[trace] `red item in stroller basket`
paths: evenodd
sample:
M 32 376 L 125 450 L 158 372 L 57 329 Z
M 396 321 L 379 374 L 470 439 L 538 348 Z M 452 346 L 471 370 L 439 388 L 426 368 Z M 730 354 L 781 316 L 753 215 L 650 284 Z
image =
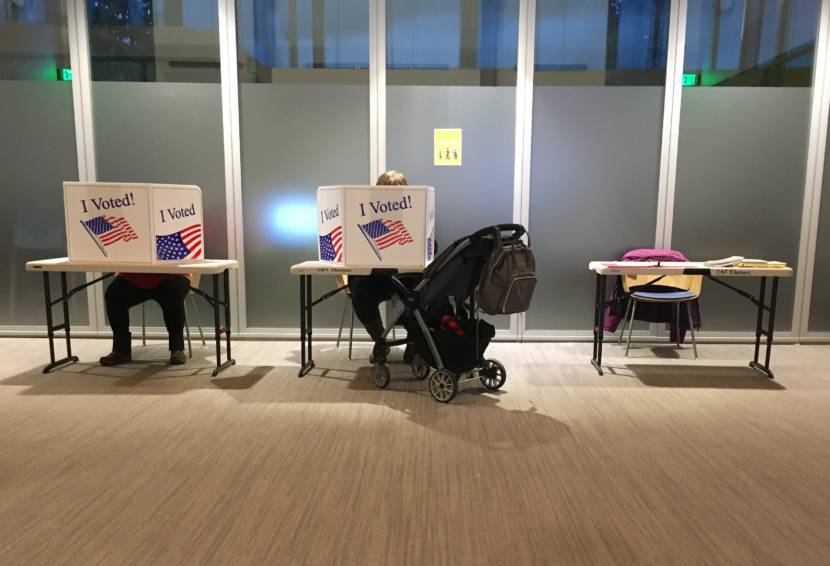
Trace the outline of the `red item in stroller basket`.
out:
M 440 326 L 441 330 L 447 330 L 452 331 L 458 336 L 464 336 L 465 332 L 463 328 L 461 328 L 456 318 L 448 314 L 442 315 Z

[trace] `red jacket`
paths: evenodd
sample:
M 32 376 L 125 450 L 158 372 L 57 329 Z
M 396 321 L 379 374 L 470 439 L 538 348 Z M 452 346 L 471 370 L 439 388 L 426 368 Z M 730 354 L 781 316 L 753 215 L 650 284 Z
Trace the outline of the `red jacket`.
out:
M 157 287 L 165 281 L 175 277 L 183 277 L 190 279 L 190 274 L 167 274 L 145 273 L 118 273 L 117 277 L 124 279 L 136 287 L 143 289 L 153 289 Z

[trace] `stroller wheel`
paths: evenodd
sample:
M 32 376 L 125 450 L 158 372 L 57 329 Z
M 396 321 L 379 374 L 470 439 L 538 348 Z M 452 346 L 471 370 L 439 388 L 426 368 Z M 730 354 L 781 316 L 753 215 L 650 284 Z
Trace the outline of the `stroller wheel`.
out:
M 388 365 L 379 363 L 372 366 L 372 379 L 376 386 L 381 389 L 386 387 L 389 385 L 391 378 L 391 373 Z
M 504 384 L 506 380 L 506 371 L 503 365 L 498 360 L 492 359 L 485 360 L 485 361 L 483 366 L 479 373 L 481 381 L 485 388 L 494 391 L 500 389 Z
M 458 391 L 458 384 L 454 375 L 450 372 L 446 370 L 438 370 L 431 375 L 429 382 L 429 388 L 432 396 L 437 402 L 447 403 L 454 398 Z
M 421 355 L 415 354 L 412 361 L 411 365 L 411 369 L 413 374 L 416 379 L 421 380 L 426 379 L 429 375 L 430 371 L 430 367 L 426 361 Z

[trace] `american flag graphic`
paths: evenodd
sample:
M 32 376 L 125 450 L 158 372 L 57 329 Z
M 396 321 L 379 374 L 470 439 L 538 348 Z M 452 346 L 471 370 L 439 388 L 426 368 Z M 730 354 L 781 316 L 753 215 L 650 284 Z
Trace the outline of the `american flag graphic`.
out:
M 319 247 L 321 260 L 326 261 L 342 261 L 342 226 L 337 226 L 328 234 L 319 236 Z
M 130 241 L 138 238 L 136 233 L 124 217 L 100 216 L 85 221 L 81 221 L 81 223 L 106 257 L 105 247 L 120 241 Z
M 202 224 L 196 224 L 167 235 L 156 236 L 156 251 L 158 260 L 169 260 L 198 259 L 202 253 Z
M 405 245 L 413 242 L 412 238 L 402 221 L 398 220 L 375 220 L 366 224 L 359 224 L 359 227 L 370 243 L 379 259 L 382 259 L 379 251 L 394 245 Z

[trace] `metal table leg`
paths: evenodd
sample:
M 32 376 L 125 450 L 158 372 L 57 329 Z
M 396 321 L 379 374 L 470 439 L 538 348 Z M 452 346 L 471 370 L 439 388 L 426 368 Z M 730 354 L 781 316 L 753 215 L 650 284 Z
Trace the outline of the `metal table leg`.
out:
M 311 276 L 306 274 L 300 275 L 300 324 L 301 366 L 297 377 L 303 377 L 315 366 L 312 355 L 312 295 Z
M 605 306 L 606 302 L 606 275 L 597 274 L 596 279 L 595 306 L 593 337 L 594 335 L 593 348 L 593 354 L 591 362 L 597 371 L 599 375 L 603 375 L 602 367 L 602 351 L 604 335 Z
M 52 312 L 53 302 L 51 298 L 51 290 L 50 285 L 49 272 L 43 271 L 43 277 L 44 291 L 47 325 L 47 332 L 49 344 L 50 356 L 50 363 L 43 368 L 43 373 L 48 373 L 59 367 L 79 361 L 79 357 L 72 355 L 71 348 L 70 321 L 69 317 L 68 302 L 70 295 L 67 289 L 67 281 L 65 272 L 61 272 L 61 297 L 58 302 L 62 302 L 64 322 L 58 325 L 54 324 Z M 67 356 L 56 361 L 54 343 L 55 331 L 64 330 L 65 332 Z
M 773 380 L 774 376 L 770 368 L 770 360 L 774 337 L 774 333 L 775 315 L 777 303 L 777 294 L 779 281 L 777 277 L 772 278 L 772 286 L 769 306 L 767 306 L 765 301 L 766 289 L 766 277 L 761 278 L 759 297 L 757 302 L 758 306 L 758 310 L 756 326 L 756 337 L 753 361 L 749 362 L 750 367 Z M 766 347 L 764 363 L 759 363 L 759 359 L 762 335 L 766 338 Z M 763 328 L 764 311 L 768 311 L 767 328 Z
M 231 356 L 231 345 L 230 341 L 231 337 L 229 286 L 229 273 L 226 269 L 223 274 L 224 292 L 224 301 L 220 300 L 219 289 L 219 274 L 212 274 L 212 289 L 213 293 L 211 302 L 213 307 L 214 321 L 214 332 L 216 356 L 216 367 L 211 374 L 215 377 L 223 370 L 235 364 L 235 360 Z M 226 358 L 224 362 L 222 360 L 221 347 L 221 334 L 224 330 L 226 334 Z M 220 305 L 222 305 L 224 313 L 224 326 L 220 325 Z

